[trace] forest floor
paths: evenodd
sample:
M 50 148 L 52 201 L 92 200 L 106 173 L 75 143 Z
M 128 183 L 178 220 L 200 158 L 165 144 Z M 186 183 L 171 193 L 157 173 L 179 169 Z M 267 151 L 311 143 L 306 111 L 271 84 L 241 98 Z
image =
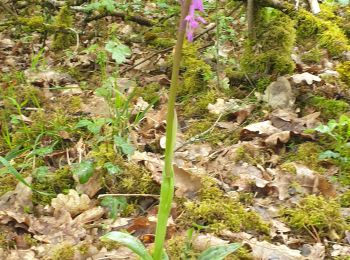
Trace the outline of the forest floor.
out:
M 177 103 L 178 129 L 174 162 L 175 182 L 175 196 L 168 225 L 166 249 L 171 259 L 194 259 L 209 246 L 234 242 L 242 244 L 241 249 L 224 259 L 350 259 L 350 90 L 350 10 L 347 6 L 322 4 L 322 13 L 315 18 L 301 8 L 297 16 L 289 16 L 279 11 L 266 8 L 260 12 L 256 43 L 253 48 L 248 40 L 244 6 L 231 1 L 220 1 L 216 8 L 214 1 L 208 1 L 205 14 L 206 24 L 196 32 L 194 43 L 185 42 Z M 119 6 L 108 6 L 108 1 L 96 1 L 95 5 L 63 6 L 59 2 L 88 2 L 84 1 L 43 1 L 38 5 L 30 1 L 4 2 L 0 19 L 0 259 L 75 259 L 138 259 L 129 249 L 112 242 L 99 241 L 101 236 L 112 230 L 129 232 L 142 241 L 148 249 L 153 247 L 165 146 L 166 115 L 172 56 L 179 14 L 179 1 L 135 1 Z M 112 14 L 101 15 L 103 8 L 120 8 Z

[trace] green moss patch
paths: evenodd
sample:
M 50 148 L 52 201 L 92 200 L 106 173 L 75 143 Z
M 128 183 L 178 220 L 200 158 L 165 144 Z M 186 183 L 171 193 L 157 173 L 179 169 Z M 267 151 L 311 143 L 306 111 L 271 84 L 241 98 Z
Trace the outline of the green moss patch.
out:
M 343 114 L 349 111 L 349 104 L 343 101 L 339 100 L 329 99 L 319 96 L 314 96 L 308 100 L 308 105 L 312 106 L 317 110 L 321 112 L 322 117 L 326 119 L 337 118 L 342 114 Z
M 33 203 L 38 204 L 46 205 L 51 203 L 51 199 L 60 193 L 64 193 L 70 189 L 75 188 L 75 182 L 73 178 L 69 167 L 67 166 L 59 169 L 54 172 L 50 172 L 43 176 L 34 176 L 32 185 L 34 189 L 47 193 L 52 194 L 52 196 L 45 195 L 35 192 L 33 194 Z
M 214 232 L 218 232 L 225 229 L 228 229 L 235 232 L 242 231 L 255 231 L 259 233 L 267 233 L 269 229 L 269 225 L 262 221 L 259 215 L 254 212 L 246 211 L 238 201 L 225 196 L 224 192 L 219 189 L 214 181 L 208 178 L 203 180 L 203 187 L 200 191 L 198 200 L 194 201 L 188 201 L 184 203 L 185 211 L 180 220 L 185 226 L 199 226 L 204 227 Z
M 288 162 L 299 162 L 306 165 L 311 169 L 320 173 L 324 173 L 326 169 L 322 167 L 322 166 L 319 160 L 319 156 L 320 154 L 323 150 L 321 146 L 316 143 L 310 142 L 306 142 L 301 144 L 297 147 L 296 153 L 294 150 L 290 153 L 286 155 L 286 158 Z M 293 165 L 288 172 L 295 172 L 295 168 Z M 287 167 L 287 163 L 282 166 Z M 294 171 L 291 170 L 294 168 Z
M 338 66 L 337 65 L 337 70 L 340 75 L 341 80 L 345 83 L 346 83 L 349 88 L 350 88 L 350 61 L 348 61 L 343 63 Z
M 320 45 L 322 47 L 326 48 L 331 55 L 335 56 L 339 56 L 345 51 L 350 50 L 349 42 L 343 30 L 333 21 L 324 20 L 320 18 L 321 16 L 315 16 L 308 12 L 304 10 L 299 10 L 296 14 L 298 42 L 302 42 L 306 39 L 308 39 L 313 35 Z
M 330 200 L 323 197 L 314 195 L 310 195 L 301 200 L 294 208 L 286 208 L 282 210 L 283 218 L 285 222 L 293 228 L 298 229 L 302 229 L 315 236 L 324 237 L 330 236 L 330 232 L 334 232 L 338 234 L 341 234 L 349 227 L 346 223 L 340 212 L 340 206 L 336 200 Z
M 241 60 L 241 64 L 243 71 L 249 74 L 259 75 L 274 74 L 282 75 L 291 73 L 294 69 L 294 63 L 291 59 L 291 55 L 295 40 L 295 36 L 294 21 L 292 20 L 286 15 L 278 11 L 274 12 L 272 16 L 270 13 L 270 9 L 262 8 L 258 13 L 257 19 L 256 40 L 247 41 L 242 59 Z
M 54 26 L 62 30 L 67 30 L 71 28 L 72 28 L 73 22 L 73 17 L 68 6 L 62 6 L 54 21 Z M 52 46 L 53 50 L 63 50 L 70 47 L 74 42 L 74 36 L 73 34 L 66 31 L 67 32 L 57 32 L 54 36 L 54 40 Z
M 112 175 L 106 172 L 104 174 L 104 184 L 110 192 L 115 193 L 123 193 L 128 194 L 132 193 L 151 194 L 155 194 L 159 193 L 159 185 L 153 180 L 150 172 L 145 168 L 133 162 L 130 162 L 122 157 L 121 155 L 115 153 L 112 145 L 106 144 L 102 144 L 91 152 L 91 157 L 95 159 L 99 168 L 104 168 L 105 163 L 109 162 L 119 167 L 121 171 L 117 174 Z

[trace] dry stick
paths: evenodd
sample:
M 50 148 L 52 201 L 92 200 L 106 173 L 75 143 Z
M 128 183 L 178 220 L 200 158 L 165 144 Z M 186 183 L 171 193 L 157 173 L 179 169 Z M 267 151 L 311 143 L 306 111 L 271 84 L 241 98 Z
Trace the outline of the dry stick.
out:
M 194 136 L 189 139 L 184 143 L 182 145 L 175 149 L 175 152 L 179 150 L 185 146 L 198 140 L 203 136 L 207 134 L 212 132 L 216 125 L 220 120 L 223 115 L 221 112 L 217 119 L 212 126 L 211 126 L 206 130 L 205 131 Z
M 144 63 L 154 57 L 160 54 L 168 52 L 172 50 L 173 50 L 174 47 L 168 47 L 168 48 L 158 51 L 135 64 L 121 71 L 120 74 L 123 74 L 127 72 Z M 209 27 L 199 34 L 194 37 L 194 41 L 195 41 L 207 33 L 217 27 L 215 23 L 213 26 Z M 227 16 L 230 16 L 240 8 L 243 4 L 244 3 L 241 3 L 237 5 L 237 7 L 232 10 Z M 212 45 L 211 43 L 210 47 Z M 207 45 L 206 47 L 208 47 Z
M 132 197 L 152 197 L 159 198 L 160 196 L 161 195 L 151 194 L 102 194 L 98 196 L 98 199 L 106 197 L 116 196 L 121 197 L 119 196 Z
M 136 63 L 132 66 L 121 71 L 120 74 L 122 74 L 133 69 L 139 65 L 140 65 L 154 57 L 160 54 L 165 53 L 172 50 L 174 48 L 172 47 L 168 47 L 168 48 L 158 51 L 146 58 L 137 63 Z
M 106 12 L 92 17 L 88 17 L 83 21 L 87 22 L 87 23 L 92 21 L 101 19 L 108 16 L 113 16 L 123 18 L 121 19 L 131 21 L 142 25 L 147 26 L 151 26 L 155 23 L 152 21 L 141 16 L 135 15 L 126 15 L 125 13 L 117 12 Z

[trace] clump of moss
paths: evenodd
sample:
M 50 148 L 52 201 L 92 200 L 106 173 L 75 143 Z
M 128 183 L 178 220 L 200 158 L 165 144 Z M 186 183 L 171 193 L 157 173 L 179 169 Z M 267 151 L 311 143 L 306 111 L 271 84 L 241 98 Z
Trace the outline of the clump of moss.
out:
M 343 101 L 339 100 L 328 99 L 324 97 L 320 96 L 314 96 L 308 100 L 308 105 L 310 105 L 314 107 L 321 112 L 322 117 L 328 119 L 334 118 L 338 118 L 340 116 L 339 115 L 343 114 L 348 111 L 349 111 L 349 104 Z
M 23 30 L 27 32 L 38 31 L 43 31 L 47 28 L 44 25 L 44 21 L 45 23 L 43 16 L 33 16 L 29 17 L 18 17 L 18 21 L 22 26 L 23 24 Z
M 43 205 L 50 204 L 52 197 L 58 194 L 63 193 L 68 190 L 74 188 L 75 184 L 72 174 L 69 167 L 65 166 L 52 173 L 48 173 L 47 175 L 43 176 L 34 176 L 32 185 L 34 189 L 51 194 L 53 196 L 44 195 L 37 192 L 33 193 L 33 204 L 41 204 Z
M 202 182 L 202 188 L 199 193 L 198 200 L 194 201 L 188 201 L 184 203 L 185 212 L 180 218 L 180 222 L 188 227 L 193 225 L 206 226 L 209 231 L 218 232 L 224 229 L 228 229 L 236 232 L 244 230 L 245 231 L 253 231 L 267 233 L 270 227 L 254 212 L 246 211 L 238 201 L 225 196 L 224 192 L 220 190 L 212 179 L 208 178 L 204 178 Z
M 237 70 L 230 68 L 225 68 L 225 72 L 226 76 L 230 79 L 230 83 L 233 85 L 238 85 L 242 83 L 246 83 L 246 76 L 244 72 L 242 71 Z
M 320 161 L 319 160 L 319 155 L 323 150 L 321 146 L 315 143 L 311 142 L 307 142 L 300 144 L 297 148 L 296 152 L 294 151 L 293 151 L 289 154 L 287 154 L 288 160 L 290 162 L 298 162 L 302 163 L 306 165 L 311 169 L 321 173 L 325 172 L 325 170 L 321 165 Z M 292 170 L 292 167 L 296 168 L 292 166 L 291 165 L 290 170 Z M 295 172 L 295 168 L 294 171 L 288 171 L 289 172 Z M 283 165 L 286 166 L 286 164 Z
M 258 13 L 257 20 L 256 39 L 247 41 L 241 62 L 242 70 L 248 74 L 261 75 L 273 74 L 280 75 L 288 74 L 293 71 L 295 66 L 293 61 L 290 59 L 295 41 L 295 36 L 294 21 L 290 19 L 287 15 L 277 11 L 271 16 L 266 8 L 261 8 Z
M 62 6 L 54 21 L 54 26 L 61 30 L 67 30 L 73 26 L 73 17 L 68 6 Z M 62 50 L 67 48 L 71 46 L 74 41 L 74 34 L 73 36 L 70 32 L 64 31 L 66 32 L 58 32 L 54 35 L 54 39 L 52 47 L 55 50 Z
M 263 166 L 266 160 L 266 156 L 262 151 L 262 150 L 255 146 L 248 143 L 240 145 L 235 151 L 234 160 L 236 162 L 243 161 L 241 162 L 246 162 L 252 165 L 257 165 L 259 164 Z
M 175 45 L 175 42 L 173 38 L 156 38 L 154 39 L 149 43 L 153 46 L 157 48 L 162 49 L 171 47 Z
M 256 81 L 256 87 L 257 91 L 262 92 L 264 92 L 268 85 L 273 81 L 271 77 L 267 76 L 264 76 L 260 78 Z
M 284 162 L 286 163 L 282 163 L 279 168 L 283 171 L 293 174 L 296 174 L 296 169 L 294 164 L 290 162 Z M 292 159 L 291 159 L 292 161 L 294 160 Z
M 11 174 L 0 174 L 0 196 L 1 196 L 7 192 L 13 190 L 14 190 L 18 182 L 16 178 Z
M 350 7 L 346 7 L 348 8 L 344 8 L 344 22 L 340 25 L 344 31 L 348 38 L 350 38 Z
M 301 60 L 306 63 L 316 63 L 320 62 L 323 55 L 322 51 L 321 51 L 317 46 L 306 52 L 301 55 Z
M 183 83 L 179 90 L 179 95 L 180 97 L 188 95 L 193 95 L 202 92 L 206 91 L 208 88 L 208 80 L 212 77 L 212 73 L 211 68 L 203 59 L 199 58 L 198 53 L 198 44 L 184 44 L 183 53 L 182 65 L 181 66 L 185 71 L 183 75 Z
M 63 243 L 58 245 L 53 249 L 53 251 L 51 254 L 51 260 L 74 260 L 75 250 L 74 246 L 68 243 Z
M 350 207 L 350 190 L 347 191 L 340 196 L 340 203 L 341 207 Z
M 191 247 L 189 242 L 187 241 L 186 237 L 179 235 L 177 235 L 166 241 L 166 251 L 171 259 L 197 259 L 199 255 L 199 252 L 198 252 Z
M 106 162 L 110 162 L 118 166 L 122 171 L 118 174 L 112 175 L 106 173 L 104 177 L 104 184 L 111 192 L 116 193 L 145 193 L 154 194 L 159 192 L 159 186 L 153 181 L 151 173 L 145 168 L 133 162 L 128 161 L 120 155 L 115 153 L 113 149 L 113 146 L 105 143 L 97 147 L 91 154 L 92 158 L 94 158 L 96 162 L 98 167 L 102 168 Z
M 42 106 L 45 102 L 45 98 L 43 93 L 36 88 L 31 86 L 25 85 L 21 86 L 14 86 L 7 88 L 4 92 L 0 94 L 0 97 L 4 97 L 4 105 L 5 109 L 9 109 L 12 111 L 17 112 L 14 104 L 9 98 L 16 100 L 16 102 L 22 106 L 22 107 L 26 106 L 31 107 L 42 107 Z
M 347 61 L 337 66 L 337 71 L 340 75 L 341 80 L 345 82 L 349 88 L 350 86 L 350 61 Z
M 327 30 L 323 31 L 318 37 L 318 41 L 321 47 L 323 47 L 327 49 L 331 55 L 336 56 L 340 55 L 344 52 L 350 50 L 350 46 L 347 38 L 343 31 L 338 27 L 336 26 L 329 26 Z
M 161 87 L 158 83 L 152 83 L 147 85 L 146 85 L 143 87 L 137 87 L 135 90 L 135 97 L 142 97 L 144 101 L 150 103 L 155 101 L 155 99 L 159 98 L 159 94 Z M 159 99 L 154 105 L 157 106 L 159 103 Z
M 184 107 L 183 114 L 185 118 L 200 117 L 208 114 L 208 110 L 207 108 L 210 103 L 214 104 L 216 101 L 219 96 L 220 98 L 220 94 L 217 90 L 211 89 L 211 90 L 199 92 L 194 96 L 184 100 Z
M 294 208 L 285 208 L 281 210 L 282 215 L 285 222 L 293 228 L 298 229 L 305 229 L 310 232 L 316 236 L 323 237 L 329 236 L 331 232 L 341 234 L 346 230 L 348 226 L 345 221 L 341 215 L 340 210 L 340 205 L 334 200 L 326 199 L 322 196 L 310 195 L 301 200 Z
M 205 119 L 201 119 L 189 121 L 187 126 L 185 132 L 184 132 L 186 139 L 190 139 L 199 135 L 199 140 L 204 140 L 214 146 L 223 144 L 228 145 L 235 143 L 239 140 L 239 131 L 234 131 L 226 129 L 222 129 L 217 127 L 212 128 L 214 124 L 217 119 L 217 116 L 215 117 L 211 115 L 207 115 Z M 209 130 L 206 135 L 200 135 Z
M 347 38 L 343 31 L 338 27 L 336 23 L 319 18 L 304 10 L 300 10 L 296 13 L 297 27 L 297 31 L 298 41 L 302 41 L 311 37 L 314 36 L 320 45 L 322 47 L 326 48 L 331 55 L 335 56 L 339 56 L 345 51 L 350 50 L 350 46 Z
M 71 96 L 67 102 L 69 105 L 69 107 L 72 113 L 79 111 L 81 109 L 82 101 L 81 97 L 79 96 Z

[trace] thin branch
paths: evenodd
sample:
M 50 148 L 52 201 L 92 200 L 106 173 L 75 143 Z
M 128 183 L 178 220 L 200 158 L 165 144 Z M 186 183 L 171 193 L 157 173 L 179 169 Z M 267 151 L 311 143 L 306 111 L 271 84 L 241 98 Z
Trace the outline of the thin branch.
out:
M 150 197 L 159 198 L 160 196 L 161 195 L 151 194 L 102 194 L 98 196 L 98 199 L 106 197 Z
M 120 17 L 122 19 L 126 21 L 131 21 L 139 24 L 145 26 L 153 26 L 154 22 L 141 16 L 137 15 L 128 15 L 124 13 L 118 12 L 107 12 L 94 16 L 85 18 L 85 20 L 83 21 L 87 22 L 87 23 L 92 21 L 101 19 L 108 16 Z
M 179 150 L 185 146 L 198 140 L 202 137 L 209 133 L 211 133 L 213 131 L 217 124 L 220 120 L 224 114 L 220 113 L 217 119 L 212 126 L 211 126 L 206 130 L 204 132 L 200 133 L 195 136 L 190 138 L 190 139 L 185 142 L 180 146 L 175 149 L 175 152 Z

